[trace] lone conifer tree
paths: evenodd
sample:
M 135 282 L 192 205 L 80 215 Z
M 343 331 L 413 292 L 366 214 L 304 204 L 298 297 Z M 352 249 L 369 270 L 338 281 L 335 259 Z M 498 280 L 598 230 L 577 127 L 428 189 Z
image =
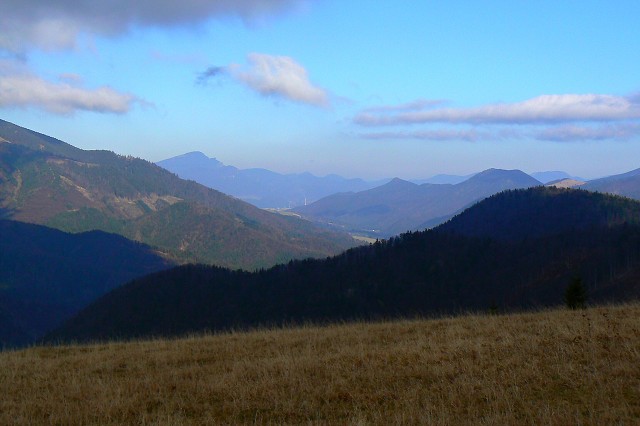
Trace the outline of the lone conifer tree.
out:
M 584 309 L 586 306 L 587 296 L 586 289 L 583 283 L 581 278 L 575 277 L 565 290 L 564 299 L 566 306 L 571 309 Z

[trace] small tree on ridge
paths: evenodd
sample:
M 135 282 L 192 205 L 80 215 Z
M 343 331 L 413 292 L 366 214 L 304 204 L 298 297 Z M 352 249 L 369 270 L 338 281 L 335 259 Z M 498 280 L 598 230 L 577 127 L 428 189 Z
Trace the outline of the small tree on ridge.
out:
M 586 308 L 587 294 L 586 289 L 583 283 L 581 278 L 577 277 L 572 280 L 572 281 L 567 287 L 565 291 L 564 297 L 564 301 L 567 307 L 574 310 L 578 309 L 582 309 Z

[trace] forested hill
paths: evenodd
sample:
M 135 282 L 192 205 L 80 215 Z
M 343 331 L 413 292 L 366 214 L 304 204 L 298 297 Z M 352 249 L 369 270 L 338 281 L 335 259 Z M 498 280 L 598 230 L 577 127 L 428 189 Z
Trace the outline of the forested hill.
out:
M 569 230 L 584 229 L 591 227 L 611 227 L 624 224 L 640 224 L 640 202 L 624 197 L 602 194 L 579 189 L 567 189 L 551 187 L 538 187 L 525 190 L 508 190 L 493 196 L 471 207 L 437 228 L 439 231 L 454 232 L 461 235 L 513 240 L 519 240 L 525 238 L 536 238 Z
M 122 156 L 108 151 L 85 151 L 53 138 L 0 120 L 0 217 L 45 225 L 69 232 L 82 232 L 96 229 L 115 233 L 159 248 L 181 261 L 196 261 L 236 268 L 266 267 L 295 258 L 322 257 L 338 253 L 356 243 L 346 234 L 328 231 L 294 217 L 286 217 L 271 213 L 191 181 L 183 180 L 162 168 L 142 159 Z
M 495 308 L 499 311 L 561 304 L 566 286 L 576 277 L 581 278 L 588 290 L 590 301 L 626 300 L 640 296 L 640 228 L 632 213 L 638 204 L 610 196 L 574 191 L 536 188 L 497 195 L 478 204 L 441 229 L 405 234 L 364 247 L 354 248 L 330 259 L 295 261 L 255 273 L 235 272 L 220 268 L 189 265 L 141 278 L 106 295 L 49 336 L 49 340 L 86 340 L 180 334 L 197 331 L 273 325 L 312 321 L 316 322 L 448 313 Z M 536 232 L 507 232 L 512 238 L 505 240 L 504 235 L 472 237 L 454 232 L 454 225 L 486 208 L 497 225 L 503 222 L 515 211 L 533 221 L 540 212 L 538 199 L 544 196 L 555 208 L 555 217 L 571 217 L 570 211 L 580 208 L 587 212 L 579 224 L 566 220 L 551 224 L 548 232 L 535 227 Z M 528 237 L 514 240 L 516 234 Z M 604 208 L 588 207 L 594 203 Z

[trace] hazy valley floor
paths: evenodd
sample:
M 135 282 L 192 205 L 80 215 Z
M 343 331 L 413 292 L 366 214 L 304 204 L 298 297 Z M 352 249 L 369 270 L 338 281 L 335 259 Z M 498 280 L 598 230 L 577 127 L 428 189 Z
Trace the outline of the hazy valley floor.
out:
M 301 328 L 153 341 L 84 346 L 36 347 L 20 351 L 0 353 L 0 424 L 222 424 L 253 423 L 302 424 L 628 424 L 640 422 L 640 303 L 621 306 L 592 308 L 584 311 L 561 310 L 500 316 L 468 316 L 446 319 Z

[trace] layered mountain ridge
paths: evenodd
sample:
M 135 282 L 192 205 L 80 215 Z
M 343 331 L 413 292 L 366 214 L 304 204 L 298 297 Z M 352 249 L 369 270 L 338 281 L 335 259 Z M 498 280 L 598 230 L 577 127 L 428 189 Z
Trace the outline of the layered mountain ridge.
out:
M 142 159 L 120 156 L 108 151 L 86 151 L 49 137 L 0 120 L 0 210 L 2 217 L 51 226 L 64 231 L 79 232 L 97 229 L 115 233 L 158 247 L 176 260 L 212 263 L 229 267 L 250 269 L 268 266 L 294 258 L 321 257 L 337 253 L 355 244 L 348 235 L 320 228 L 300 219 L 273 214 L 191 181 L 186 181 L 163 169 Z
M 410 230 L 420 230 L 435 226 L 477 201 L 501 191 L 509 189 L 526 188 L 541 185 L 539 181 L 518 170 L 490 169 L 477 174 L 458 184 L 416 184 L 396 178 L 384 185 L 373 189 L 356 193 L 343 193 L 330 196 L 309 205 L 299 207 L 293 210 L 304 217 L 320 222 L 329 223 L 353 231 L 376 237 L 386 237 Z
M 157 162 L 158 165 L 176 174 L 182 178 L 192 180 L 255 205 L 262 208 L 288 208 L 303 205 L 334 193 L 348 191 L 360 191 L 380 185 L 381 181 L 369 182 L 360 179 L 348 179 L 334 174 L 321 177 L 315 176 L 309 173 L 283 174 L 260 168 L 242 169 L 226 165 L 214 158 L 210 158 L 201 152 L 191 152 Z

